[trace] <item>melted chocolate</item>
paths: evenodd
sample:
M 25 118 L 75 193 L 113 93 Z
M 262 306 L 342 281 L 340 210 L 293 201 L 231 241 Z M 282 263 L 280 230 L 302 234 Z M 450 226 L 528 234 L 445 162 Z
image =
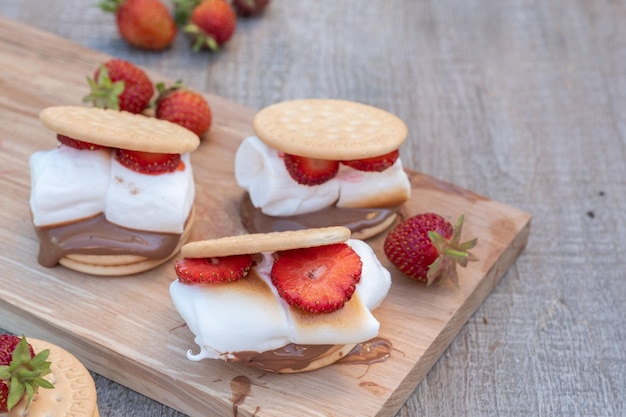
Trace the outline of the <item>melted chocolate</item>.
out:
M 370 365 L 374 363 L 383 362 L 389 358 L 392 350 L 392 345 L 389 340 L 381 338 L 375 338 L 365 342 L 357 344 L 353 350 L 347 355 L 339 360 L 337 363 L 350 364 L 363 364 Z
M 331 226 L 344 226 L 355 232 L 376 226 L 398 211 L 398 207 L 380 208 L 342 208 L 331 206 L 315 212 L 297 215 L 276 217 L 263 214 L 261 210 L 253 206 L 248 193 L 244 193 L 240 206 L 241 219 L 245 228 L 251 233 L 263 233 L 324 227 Z
M 253 367 L 271 372 L 278 372 L 283 369 L 301 370 L 309 366 L 312 361 L 327 353 L 335 345 L 299 345 L 291 343 L 278 349 L 264 352 L 248 351 L 237 352 L 234 356 L 233 362 L 243 362 Z
M 129 229 L 114 224 L 107 221 L 102 214 L 75 222 L 49 227 L 34 227 L 40 242 L 38 261 L 42 266 L 51 267 L 55 266 L 63 256 L 70 254 L 110 255 L 137 255 L 152 259 L 163 259 L 174 251 L 180 239 L 181 234 L 151 232 Z
M 230 385 L 232 393 L 233 415 L 235 417 L 237 417 L 238 413 L 238 408 L 245 400 L 250 393 L 251 383 L 250 379 L 247 377 L 242 375 L 234 378 L 230 381 Z
M 233 362 L 240 362 L 248 364 L 250 366 L 270 372 L 278 372 L 284 369 L 301 370 L 307 368 L 313 361 L 326 354 L 329 350 L 333 349 L 336 345 L 307 345 L 289 344 L 278 349 L 261 353 L 252 351 L 238 352 L 234 355 Z M 348 355 L 338 360 L 337 363 L 350 364 L 365 364 L 369 365 L 387 360 L 390 356 L 392 345 L 389 340 L 377 337 L 373 339 L 357 344 Z

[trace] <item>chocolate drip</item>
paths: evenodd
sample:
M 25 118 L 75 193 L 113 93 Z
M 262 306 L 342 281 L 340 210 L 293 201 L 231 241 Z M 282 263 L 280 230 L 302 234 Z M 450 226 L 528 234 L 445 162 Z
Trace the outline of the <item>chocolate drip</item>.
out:
M 246 363 L 250 366 L 272 372 L 278 372 L 283 369 L 287 369 L 300 370 L 308 367 L 311 362 L 325 354 L 335 346 L 333 345 L 299 345 L 291 343 L 278 349 L 264 352 L 248 351 L 237 352 L 234 356 L 233 362 L 241 362 Z
M 42 266 L 51 267 L 55 266 L 63 256 L 70 254 L 107 255 L 137 255 L 152 259 L 163 259 L 174 251 L 180 239 L 181 234 L 151 232 L 129 229 L 114 224 L 107 221 L 102 214 L 75 222 L 49 227 L 34 227 L 40 242 L 40 250 L 38 256 L 38 261 Z
M 245 193 L 241 201 L 240 208 L 241 219 L 245 228 L 252 233 L 265 233 L 279 231 L 295 230 L 333 226 L 344 226 L 354 232 L 374 227 L 393 215 L 398 211 L 398 207 L 380 208 L 342 208 L 331 206 L 315 212 L 297 215 L 276 217 L 263 214 L 261 210 L 253 206 L 248 193 Z
M 357 344 L 353 350 L 347 355 L 339 360 L 337 363 L 350 364 L 363 364 L 370 365 L 374 363 L 383 362 L 389 358 L 393 346 L 389 340 L 381 338 L 375 338 L 365 342 Z
M 292 343 L 275 350 L 263 352 L 245 351 L 234 354 L 233 362 L 240 362 L 248 364 L 249 366 L 271 372 L 278 372 L 285 369 L 300 370 L 307 368 L 311 363 L 335 347 L 335 345 L 301 345 Z M 390 356 L 392 345 L 390 341 L 382 338 L 377 337 L 370 340 L 357 344 L 350 353 L 337 361 L 337 363 L 350 364 L 364 364 L 369 365 L 387 360 Z

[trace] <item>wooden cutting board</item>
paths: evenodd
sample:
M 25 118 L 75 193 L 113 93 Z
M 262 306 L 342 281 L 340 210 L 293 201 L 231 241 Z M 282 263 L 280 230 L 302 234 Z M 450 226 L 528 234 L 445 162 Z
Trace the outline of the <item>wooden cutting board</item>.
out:
M 31 225 L 28 204 L 30 190 L 28 160 L 31 153 L 56 146 L 55 136 L 40 125 L 37 114 L 47 105 L 80 104 L 87 87 L 85 79 L 107 56 L 21 24 L 0 18 L 0 187 L 2 191 L 0 217 L 0 328 L 51 341 L 71 351 L 91 370 L 191 416 L 204 417 L 208 415 L 271 416 L 393 416 L 514 261 L 527 243 L 531 217 L 522 211 L 420 173 L 410 172 L 414 195 L 404 208 L 405 215 L 434 210 L 454 221 L 460 214 L 465 213 L 464 239 L 477 236 L 479 244 L 474 252 L 481 260 L 460 271 L 461 289 L 448 285 L 427 287 L 407 279 L 391 268 L 393 283 L 389 295 L 375 314 L 381 322 L 380 336 L 394 344 L 390 359 L 374 365 L 335 365 L 309 374 L 275 375 L 217 361 L 188 362 L 185 352 L 194 347 L 193 338 L 171 304 L 167 288 L 175 276 L 171 262 L 144 274 L 121 278 L 97 278 L 76 273 L 61 267 L 46 269 L 36 263 L 38 243 Z M 233 154 L 241 139 L 250 133 L 254 111 L 207 93 L 215 118 L 210 134 L 192 157 L 197 187 L 197 216 L 192 238 L 196 240 L 244 232 L 236 212 L 241 193 L 233 179 Z M 390 266 L 381 251 L 382 237 L 369 241 L 386 266 Z M 170 81 L 151 73 L 155 81 Z M 236 406 L 237 397 L 244 402 Z

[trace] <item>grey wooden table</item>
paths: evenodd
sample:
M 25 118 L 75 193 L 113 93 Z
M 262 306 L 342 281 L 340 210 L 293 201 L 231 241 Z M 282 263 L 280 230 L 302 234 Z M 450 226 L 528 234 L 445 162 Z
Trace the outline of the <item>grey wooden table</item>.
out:
M 400 410 L 396 416 L 626 416 L 626 163 L 626 2 L 622 0 L 405 0 L 316 0 L 275 0 L 262 18 L 239 21 L 235 35 L 221 53 L 191 53 L 187 39 L 179 34 L 172 49 L 158 54 L 130 49 L 117 35 L 113 18 L 95 7 L 96 0 L 0 0 L 0 14 L 141 65 L 204 92 L 214 93 L 255 109 L 278 101 L 301 97 L 339 97 L 383 107 L 405 120 L 411 133 L 402 150 L 404 165 L 532 213 L 534 220 L 527 248 Z M 96 379 L 102 416 L 181 415 L 174 411 L 97 375 Z

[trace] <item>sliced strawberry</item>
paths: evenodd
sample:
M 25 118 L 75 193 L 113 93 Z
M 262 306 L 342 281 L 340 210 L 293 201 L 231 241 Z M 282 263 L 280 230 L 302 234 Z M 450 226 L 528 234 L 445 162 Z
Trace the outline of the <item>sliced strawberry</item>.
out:
M 115 157 L 122 165 L 139 173 L 155 175 L 167 173 L 177 170 L 182 161 L 181 160 L 180 154 L 175 154 L 153 153 L 121 149 L 117 149 Z
M 284 153 L 284 162 L 287 170 L 293 179 L 300 184 L 305 185 L 318 185 L 328 181 L 337 175 L 339 167 L 339 162 L 337 161 L 309 158 Z
M 251 255 L 235 255 L 231 256 L 208 258 L 186 258 L 178 259 L 175 263 L 175 270 L 180 282 L 188 284 L 231 282 L 241 279 L 247 275 L 253 263 L 253 259 Z
M 310 248 L 298 249 L 279 252 L 271 271 L 271 279 L 280 296 L 290 305 L 312 313 L 328 313 L 342 308 L 352 296 L 361 277 L 362 267 L 362 260 L 351 247 L 344 243 L 340 243 Z
M 104 149 L 105 147 L 101 145 L 95 144 L 88 142 L 78 140 L 61 134 L 57 134 L 57 140 L 61 143 L 68 146 L 81 150 L 95 150 Z
M 364 159 L 350 160 L 342 161 L 342 163 L 355 169 L 363 171 L 376 172 L 381 172 L 390 167 L 395 163 L 399 156 L 399 150 L 395 150 L 383 155 Z

